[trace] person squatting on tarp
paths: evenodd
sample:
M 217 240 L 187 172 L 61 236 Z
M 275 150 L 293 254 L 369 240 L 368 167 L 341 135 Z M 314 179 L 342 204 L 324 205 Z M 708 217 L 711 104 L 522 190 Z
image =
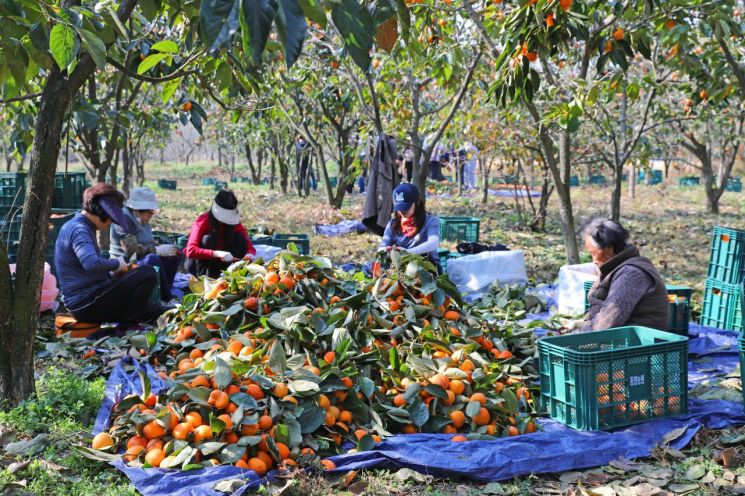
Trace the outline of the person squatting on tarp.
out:
M 185 268 L 191 274 L 197 276 L 206 275 L 211 278 L 216 278 L 235 260 L 245 259 L 250 260 L 256 253 L 246 229 L 241 223 L 241 217 L 237 207 L 238 202 L 234 193 L 229 190 L 222 190 L 217 193 L 210 209 L 198 216 L 191 227 L 189 237 L 185 251 L 186 257 Z
M 379 248 L 380 250 L 396 248 L 427 257 L 436 267 L 440 267 L 437 251 L 439 244 L 439 234 L 440 220 L 435 216 L 427 213 L 418 189 L 415 185 L 408 183 L 403 183 L 396 188 L 393 193 L 393 218 L 388 222 Z
M 109 259 L 102 257 L 96 239 L 96 232 L 110 229 L 112 222 L 125 229 L 128 223 L 122 209 L 124 197 L 114 186 L 104 183 L 99 183 L 83 191 L 83 209 L 61 227 L 55 247 L 55 266 L 65 306 L 77 321 L 91 323 L 114 322 L 129 324 L 156 319 L 165 308 L 155 302 L 148 302 L 157 282 L 157 274 L 152 266 L 145 265 L 129 270 L 124 258 Z
M 580 233 L 587 249 L 598 269 L 599 278 L 589 291 L 588 298 L 590 306 L 585 315 L 585 321 L 580 330 L 591 331 L 629 325 L 644 326 L 662 330 L 666 328 L 669 308 L 666 287 L 662 278 L 650 260 L 641 256 L 637 247 L 628 242 L 629 232 L 618 223 L 606 218 L 592 218 L 583 225 Z
M 121 227 L 112 223 L 110 235 L 111 237 L 110 258 L 124 257 L 125 261 L 130 261 L 134 257 L 137 264 L 158 267 L 161 300 L 168 303 L 172 298 L 171 290 L 181 259 L 180 251 L 173 244 L 162 244 L 157 246 L 150 222 L 159 207 L 155 194 L 151 189 L 144 187 L 139 187 L 132 190 L 123 212 L 127 226 Z

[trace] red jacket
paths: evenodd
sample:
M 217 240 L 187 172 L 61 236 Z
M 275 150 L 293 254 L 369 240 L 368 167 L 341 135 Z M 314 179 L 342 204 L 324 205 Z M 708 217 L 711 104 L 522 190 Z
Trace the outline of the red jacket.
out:
M 209 222 L 209 213 L 206 212 L 197 217 L 191 227 L 188 242 L 184 252 L 187 258 L 205 260 L 214 258 L 213 250 L 200 247 L 201 241 L 204 236 L 211 233 Z M 247 243 L 247 254 L 255 255 L 256 251 L 244 226 L 239 223 L 234 227 L 235 233 L 244 237 Z M 221 231 L 217 241 L 217 250 L 224 250 L 224 244 L 221 227 Z

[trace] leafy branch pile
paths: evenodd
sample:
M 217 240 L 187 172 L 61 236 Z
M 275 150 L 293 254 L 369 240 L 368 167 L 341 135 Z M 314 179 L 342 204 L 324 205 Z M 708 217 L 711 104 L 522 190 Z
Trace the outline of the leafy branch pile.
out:
M 444 276 L 435 279 L 433 266 L 418 256 L 393 252 L 382 256 L 385 269 L 375 268 L 376 276 L 369 280 L 362 274 L 335 273 L 329 260 L 284 251 L 266 265 L 238 262 L 215 281 L 204 280 L 193 284 L 192 291 L 162 325 L 163 340 L 150 339 L 150 357 L 170 387 L 152 395 L 145 377 L 143 396 L 126 396 L 112 409 L 113 428 L 95 438 L 93 448 L 116 452 L 126 446 L 125 460 L 133 464 L 186 469 L 219 464 L 233 464 L 262 474 L 273 468 L 287 468 L 298 465 L 334 469 L 334 462 L 320 457 L 341 453 L 368 450 L 391 433 L 450 433 L 453 441 L 518 435 L 535 431 L 533 394 L 524 384 L 531 372 L 531 357 L 515 357 L 520 339 L 460 300 L 455 286 Z

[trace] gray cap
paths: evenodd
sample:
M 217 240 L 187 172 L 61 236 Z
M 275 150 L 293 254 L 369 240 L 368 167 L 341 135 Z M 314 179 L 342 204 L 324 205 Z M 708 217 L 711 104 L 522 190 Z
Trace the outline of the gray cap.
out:
M 158 210 L 159 208 L 155 193 L 150 189 L 146 187 L 139 187 L 131 190 L 126 206 L 134 210 Z

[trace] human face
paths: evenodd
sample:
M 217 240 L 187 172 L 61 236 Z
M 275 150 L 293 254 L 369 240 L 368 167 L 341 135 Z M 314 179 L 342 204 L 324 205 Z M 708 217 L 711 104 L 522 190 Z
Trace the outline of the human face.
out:
M 613 247 L 598 248 L 593 242 L 589 236 L 585 236 L 584 240 L 585 248 L 592 258 L 593 263 L 599 266 L 611 259 L 615 255 Z
M 136 210 L 137 214 L 140 220 L 143 225 L 149 224 L 150 220 L 151 220 L 155 213 L 155 211 L 151 210 Z
M 416 203 L 415 203 L 405 212 L 401 212 L 402 217 L 408 219 L 412 217 L 413 216 L 416 209 Z

